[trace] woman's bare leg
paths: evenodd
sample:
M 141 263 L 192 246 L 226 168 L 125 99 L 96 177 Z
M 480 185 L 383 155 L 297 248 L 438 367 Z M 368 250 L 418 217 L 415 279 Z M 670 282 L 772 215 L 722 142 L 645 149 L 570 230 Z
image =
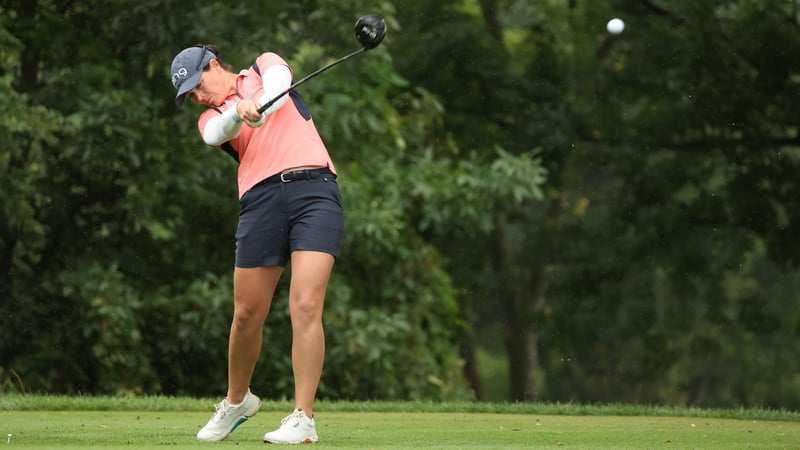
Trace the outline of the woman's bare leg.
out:
M 315 398 L 322 372 L 325 352 L 325 341 L 322 318 L 325 294 L 335 260 L 333 256 L 327 253 L 308 251 L 296 251 L 292 253 L 291 262 L 292 268 L 289 303 L 293 334 L 292 349 L 292 359 L 295 387 L 296 408 L 303 410 L 308 417 L 312 417 Z
M 234 314 L 229 337 L 228 372 L 228 380 L 229 384 L 227 398 L 230 403 L 237 404 L 243 400 L 249 387 L 255 366 L 261 350 L 263 333 L 262 328 L 268 314 L 276 286 L 283 270 L 280 266 L 272 267 L 244 268 L 234 268 Z

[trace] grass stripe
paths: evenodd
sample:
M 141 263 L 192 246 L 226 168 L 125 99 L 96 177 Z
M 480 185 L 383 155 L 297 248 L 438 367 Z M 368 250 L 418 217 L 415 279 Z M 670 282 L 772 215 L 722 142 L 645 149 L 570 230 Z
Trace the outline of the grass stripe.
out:
M 611 404 L 589 405 L 565 403 L 497 403 L 469 402 L 436 402 L 422 401 L 400 402 L 375 401 L 359 402 L 328 401 L 322 400 L 317 402 L 315 410 L 337 412 L 400 412 L 514 414 L 534 414 L 568 416 L 605 416 L 690 417 L 751 420 L 790 421 L 800 422 L 800 412 L 783 410 L 736 408 L 728 409 L 710 409 L 667 406 Z M 213 411 L 213 405 L 221 399 L 202 399 L 183 397 L 151 396 L 127 396 L 113 397 L 28 395 L 6 394 L 0 396 L 0 411 L 153 411 L 198 412 Z M 291 402 L 263 400 L 261 411 L 284 412 L 293 408 Z
M 779 449 L 800 448 L 800 416 L 799 412 L 762 409 L 710 409 L 618 404 L 593 405 L 529 403 L 430 402 L 347 402 L 319 401 L 315 410 L 322 448 L 437 448 L 446 449 L 519 448 L 630 449 L 647 448 L 748 448 Z M 94 397 L 5 394 L 0 396 L 0 437 L 11 433 L 13 448 L 60 449 L 150 448 L 194 449 L 207 444 L 195 441 L 195 434 L 213 414 L 215 399 L 151 396 Z M 222 442 L 211 444 L 219 447 L 263 448 L 263 434 L 277 427 L 280 421 L 294 406 L 288 401 L 263 401 L 261 411 Z
M 425 448 L 448 449 L 626 449 L 681 448 L 733 449 L 740 448 L 769 449 L 800 449 L 800 422 L 693 418 L 689 417 L 564 415 L 433 412 L 414 413 L 400 412 L 322 412 L 316 416 L 321 442 L 313 447 L 332 449 L 410 449 Z M 80 450 L 110 448 L 154 449 L 167 447 L 171 449 L 224 448 L 264 448 L 263 434 L 275 428 L 286 412 L 261 411 L 221 443 L 197 443 L 195 433 L 211 417 L 211 412 L 146 411 L 0 411 L 0 432 L 13 434 L 12 448 Z

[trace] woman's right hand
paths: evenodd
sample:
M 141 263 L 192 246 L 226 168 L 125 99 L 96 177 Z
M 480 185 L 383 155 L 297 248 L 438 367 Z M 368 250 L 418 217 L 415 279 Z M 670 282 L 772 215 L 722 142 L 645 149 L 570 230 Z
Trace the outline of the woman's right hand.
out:
M 265 116 L 257 111 L 259 106 L 256 101 L 248 99 L 238 101 L 236 108 L 237 116 L 247 125 L 253 127 L 260 127 L 264 122 Z

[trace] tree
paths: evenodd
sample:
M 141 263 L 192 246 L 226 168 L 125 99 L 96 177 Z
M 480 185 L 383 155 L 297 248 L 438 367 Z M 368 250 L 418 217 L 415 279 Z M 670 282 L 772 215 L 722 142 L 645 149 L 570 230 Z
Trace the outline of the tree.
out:
M 223 1 L 4 1 L 0 4 L 0 102 L 8 115 L 0 127 L 0 255 L 0 387 L 56 392 L 218 395 L 224 388 L 225 341 L 229 324 L 231 247 L 236 212 L 235 163 L 223 153 L 200 144 L 196 129 L 197 108 L 175 109 L 165 67 L 178 50 L 199 42 L 217 43 L 235 67 L 246 67 L 265 48 L 285 54 L 299 77 L 354 49 L 349 27 L 361 10 L 385 15 L 390 32 L 381 46 L 301 87 L 339 169 L 348 226 L 327 303 L 328 357 L 320 393 L 324 398 L 450 399 L 487 398 L 497 379 L 482 379 L 482 351 L 508 357 L 510 393 L 500 399 L 739 406 L 796 407 L 800 402 L 796 380 L 800 313 L 797 298 L 797 133 L 798 25 L 795 1 L 583 1 L 274 1 L 232 5 Z M 284 290 L 280 290 L 264 332 L 268 341 L 255 384 L 266 397 L 291 396 Z M 608 36 L 603 26 L 614 15 L 629 24 L 622 35 Z
M 646 1 L 598 5 L 593 2 L 543 2 L 535 8 L 527 2 L 418 2 L 402 11 L 425 11 L 400 17 L 414 28 L 402 38 L 405 46 L 427 52 L 401 53 L 397 64 L 403 74 L 441 98 L 447 114 L 443 126 L 459 148 L 487 148 L 489 142 L 502 142 L 514 154 L 537 146 L 548 174 L 545 203 L 531 203 L 523 216 L 494 215 L 492 245 L 469 244 L 486 252 L 474 252 L 449 242 L 446 232 L 432 241 L 462 265 L 465 255 L 495 255 L 481 265 L 453 270 L 457 283 L 475 296 L 481 317 L 505 321 L 513 399 L 534 399 L 539 388 L 549 400 L 615 400 L 722 405 L 752 402 L 752 396 L 709 394 L 708 387 L 726 376 L 703 355 L 730 348 L 749 314 L 734 294 L 723 289 L 733 276 L 751 277 L 737 269 L 744 258 L 765 258 L 764 243 L 777 269 L 795 258 L 793 239 L 785 240 L 794 221 L 794 173 L 796 145 L 793 121 L 795 64 L 786 59 L 797 43 L 793 4 L 767 2 L 672 2 L 668 8 Z M 775 327 L 756 340 L 795 336 L 793 319 L 773 321 Z M 630 24 L 621 36 L 608 36 L 603 29 L 606 21 L 617 14 Z M 493 267 L 494 289 L 470 289 L 475 283 L 487 288 L 482 267 Z M 538 365 L 546 376 L 537 383 L 532 376 Z M 723 363 L 740 371 L 743 358 Z M 796 317 L 796 306 L 785 304 L 790 317 Z M 722 311 L 740 311 L 731 318 L 720 316 Z M 495 314 L 505 299 L 505 317 Z M 768 42 L 787 42 L 786 46 L 763 46 Z
M 342 17 L 359 3 L 276 2 L 234 7 L 224 2 L 6 2 L 2 4 L 4 82 L 11 92 L 3 98 L 14 118 L 0 128 L 10 145 L 1 151 L 5 171 L 0 244 L 3 301 L 0 310 L 5 324 L 0 341 L 0 367 L 18 372 L 28 389 L 55 392 L 112 393 L 116 392 L 217 395 L 224 390 L 226 339 L 231 309 L 230 274 L 232 236 L 236 219 L 235 164 L 223 153 L 203 146 L 194 127 L 198 108 L 175 109 L 165 67 L 178 49 L 199 41 L 222 44 L 224 58 L 238 66 L 248 66 L 270 38 L 272 48 L 287 54 L 297 74 L 309 72 L 353 42 L 325 17 Z M 398 158 L 397 146 L 425 139 L 438 107 L 421 92 L 410 98 L 419 105 L 398 109 L 385 94 L 404 87 L 404 80 L 392 70 L 389 52 L 381 48 L 362 58 L 363 64 L 339 67 L 302 89 L 332 151 L 343 169 L 342 185 L 349 208 L 350 226 L 342 255 L 368 255 L 364 262 L 341 261 L 332 284 L 328 321 L 332 346 L 320 395 L 331 398 L 464 398 L 458 355 L 454 347 L 457 313 L 449 277 L 438 267 L 439 254 L 400 221 L 376 222 L 376 218 L 402 217 L 402 204 L 376 204 L 365 193 L 377 189 L 370 167 L 387 166 L 385 183 L 403 182 L 396 171 L 408 169 Z M 292 395 L 286 334 L 275 331 L 286 320 L 285 295 L 278 295 L 267 329 L 266 367 L 254 381 L 266 396 Z M 57 23 L 60 40 L 43 39 Z M 373 274 L 373 284 L 363 277 L 366 270 Z M 342 102 L 354 110 L 343 113 Z M 413 374 L 397 369 L 414 367 Z
M 527 231 L 536 228 L 535 222 L 557 220 L 541 216 L 537 201 L 546 197 L 539 187 L 544 181 L 544 167 L 550 180 L 562 160 L 557 151 L 569 138 L 568 112 L 559 105 L 561 88 L 552 40 L 544 36 L 531 45 L 509 46 L 506 41 L 505 20 L 512 15 L 523 22 L 511 24 L 522 29 L 537 21 L 532 8 L 521 1 L 502 5 L 498 2 L 482 1 L 479 9 L 472 9 L 457 1 L 445 2 L 424 2 L 424 15 L 411 14 L 420 7 L 403 8 L 410 31 L 400 39 L 403 46 L 427 49 L 424 59 L 415 53 L 407 53 L 397 60 L 400 72 L 440 97 L 446 111 L 445 130 L 461 149 L 474 152 L 481 164 L 492 166 L 497 145 L 523 160 L 535 157 L 536 170 L 519 177 L 483 175 L 487 184 L 503 193 L 492 199 L 492 207 L 480 216 L 480 223 L 461 221 L 464 240 L 452 242 L 452 225 L 440 229 L 435 242 L 460 265 L 465 263 L 463 255 L 471 255 L 467 267 L 455 268 L 457 282 L 466 292 L 475 293 L 464 305 L 467 310 L 477 309 L 488 316 L 505 322 L 507 333 L 505 341 L 511 367 L 510 398 L 514 400 L 532 400 L 536 399 L 537 335 L 533 323 L 540 307 L 545 260 L 540 258 L 535 238 Z M 554 197 L 548 210 L 551 216 L 558 214 L 559 198 Z M 537 72 L 531 77 L 521 60 L 536 68 Z M 477 390 L 480 382 L 472 375 L 472 384 Z M 565 134 L 552 134 L 558 129 Z
M 795 222 L 792 192 L 794 183 L 784 175 L 797 164 L 791 113 L 795 99 L 789 95 L 797 68 L 792 62 L 773 67 L 798 42 L 791 4 L 741 1 L 737 2 L 675 2 L 660 8 L 653 2 L 618 2 L 615 14 L 624 14 L 630 27 L 620 37 L 579 38 L 573 70 L 579 81 L 571 91 L 574 103 L 584 119 L 573 167 L 587 180 L 573 195 L 591 200 L 585 216 L 553 241 L 560 243 L 561 261 L 555 266 L 546 306 L 561 322 L 548 328 L 550 353 L 545 371 L 558 381 L 550 393 L 560 398 L 676 403 L 705 406 L 764 405 L 750 395 L 752 384 L 785 384 L 770 369 L 781 353 L 762 351 L 761 369 L 753 371 L 749 357 L 759 344 L 777 339 L 793 340 L 796 301 L 785 302 L 786 320 L 772 320 L 770 315 L 757 315 L 758 332 L 753 329 L 751 308 L 768 311 L 771 300 L 749 296 L 741 282 L 758 278 L 745 263 L 755 259 L 777 277 L 794 277 L 792 242 L 772 240 Z M 587 4 L 576 5 L 574 26 L 582 31 L 612 15 Z M 786 43 L 782 48 L 759 47 L 776 39 Z M 751 381 L 735 380 L 731 373 L 749 373 Z M 576 263 L 593 259 L 595 264 Z

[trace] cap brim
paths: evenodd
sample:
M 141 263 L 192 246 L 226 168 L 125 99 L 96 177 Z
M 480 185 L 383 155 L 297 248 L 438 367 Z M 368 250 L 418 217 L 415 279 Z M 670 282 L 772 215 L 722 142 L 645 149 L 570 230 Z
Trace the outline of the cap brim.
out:
M 196 87 L 199 82 L 203 72 L 204 71 L 200 70 L 193 75 L 185 80 L 181 85 L 176 96 L 175 102 L 178 107 L 182 107 L 185 101 L 185 95 L 190 91 Z

